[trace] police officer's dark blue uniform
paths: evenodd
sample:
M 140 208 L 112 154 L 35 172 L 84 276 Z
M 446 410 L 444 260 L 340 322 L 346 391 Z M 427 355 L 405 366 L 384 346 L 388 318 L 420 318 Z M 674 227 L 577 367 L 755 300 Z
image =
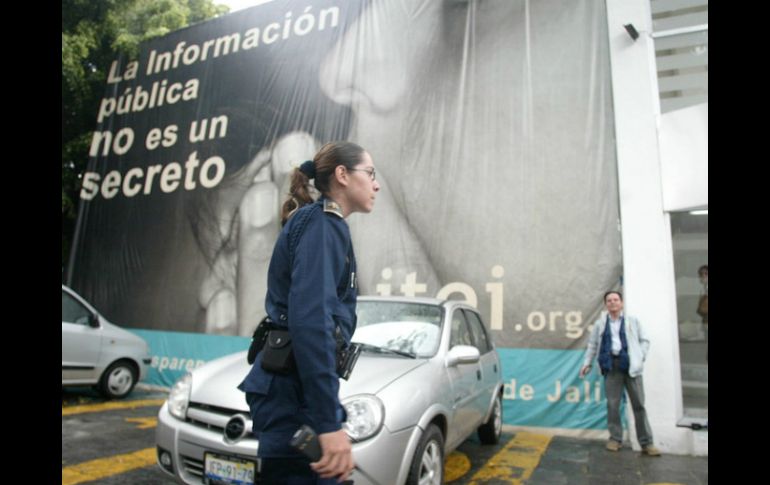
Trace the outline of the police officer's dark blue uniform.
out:
M 355 260 L 348 226 L 339 207 L 327 198 L 321 198 L 317 202 L 301 207 L 286 223 L 275 246 L 268 272 L 267 314 L 276 325 L 289 328 L 297 370 L 287 375 L 275 374 L 261 368 L 261 353 L 256 359 L 249 373 L 239 387 L 246 394 L 253 420 L 253 431 L 259 442 L 258 457 L 277 458 L 305 459 L 288 445 L 293 433 L 303 424 L 309 425 L 319 434 L 338 431 L 346 417 L 338 397 L 339 383 L 335 359 L 335 326 L 339 328 L 345 341 L 348 345 L 356 324 L 355 306 L 357 293 Z M 333 478 L 327 483 L 337 483 Z

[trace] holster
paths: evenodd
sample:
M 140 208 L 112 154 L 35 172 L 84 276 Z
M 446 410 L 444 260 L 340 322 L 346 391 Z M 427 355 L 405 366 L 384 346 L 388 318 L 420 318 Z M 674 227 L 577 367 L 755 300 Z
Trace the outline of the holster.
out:
M 357 344 L 353 343 L 343 349 L 338 346 L 336 353 L 336 371 L 339 377 L 345 380 L 348 380 L 351 374 L 361 352 L 361 347 Z
M 252 364 L 260 350 L 262 351 L 261 368 L 267 371 L 280 374 L 289 374 L 297 368 L 294 360 L 291 336 L 288 329 L 276 326 L 267 319 L 260 324 L 255 332 L 248 356 L 249 362 Z M 340 378 L 347 380 L 350 376 L 361 352 L 360 347 L 356 344 L 347 345 L 342 336 L 338 326 L 335 330 L 336 350 L 335 354 L 336 372 Z
M 264 370 L 275 373 L 282 374 L 287 374 L 292 372 L 295 368 L 291 338 L 289 331 L 282 329 L 273 329 L 268 332 L 267 340 L 262 353 L 261 366 Z
M 361 348 L 358 344 L 352 343 L 348 345 L 343 336 L 339 326 L 336 326 L 335 331 L 335 335 L 336 347 L 335 352 L 336 372 L 341 379 L 348 380 L 351 374 L 361 352 Z
M 273 324 L 269 317 L 264 317 L 257 326 L 253 334 L 251 343 L 247 355 L 247 361 L 249 365 L 253 364 L 256 359 L 257 354 L 262 350 L 267 339 L 268 332 L 273 328 Z

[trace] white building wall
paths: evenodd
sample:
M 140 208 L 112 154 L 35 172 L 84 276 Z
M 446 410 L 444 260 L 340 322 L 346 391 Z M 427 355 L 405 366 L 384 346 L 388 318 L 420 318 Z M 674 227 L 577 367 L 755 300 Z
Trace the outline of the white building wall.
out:
M 656 445 L 664 452 L 683 454 L 707 454 L 707 442 L 703 451 L 702 434 L 696 438 L 692 430 L 675 426 L 683 411 L 672 242 L 669 218 L 664 210 L 663 178 L 661 168 L 658 132 L 659 106 L 651 16 L 649 0 L 607 0 L 607 11 L 615 121 L 623 254 L 625 307 L 627 312 L 640 318 L 651 339 L 651 345 L 644 372 L 646 406 Z M 634 42 L 622 25 L 633 23 L 641 36 Z M 638 449 L 633 426 L 633 415 L 629 408 L 628 413 L 633 445 Z
M 708 207 L 708 103 L 704 103 L 666 113 L 661 116 L 659 137 L 663 183 L 663 191 L 664 211 L 677 211 Z

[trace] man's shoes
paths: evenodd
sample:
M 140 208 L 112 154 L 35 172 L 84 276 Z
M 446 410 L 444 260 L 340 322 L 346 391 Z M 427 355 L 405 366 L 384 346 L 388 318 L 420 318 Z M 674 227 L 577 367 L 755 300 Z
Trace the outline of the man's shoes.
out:
M 621 443 L 620 443 L 612 439 L 607 442 L 606 447 L 607 450 L 616 452 L 619 451 L 621 447 Z
M 642 446 L 642 454 L 644 454 L 650 456 L 661 456 L 661 451 L 652 445 Z

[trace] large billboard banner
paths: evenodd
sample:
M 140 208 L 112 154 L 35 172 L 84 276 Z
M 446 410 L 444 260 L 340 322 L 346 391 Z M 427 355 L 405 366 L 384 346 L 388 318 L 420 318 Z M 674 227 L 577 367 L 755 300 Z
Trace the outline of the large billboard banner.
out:
M 506 399 L 507 423 L 539 426 L 595 429 L 603 409 L 589 380 L 588 421 L 571 417 L 569 400 L 555 399 L 556 386 L 584 388 L 576 378 L 588 327 L 602 312 L 602 293 L 618 286 L 622 268 L 611 89 L 604 1 L 596 0 L 429 0 L 416 2 L 327 0 L 274 1 L 187 28 L 145 43 L 137 59 L 115 59 L 99 109 L 81 194 L 81 211 L 69 274 L 70 285 L 114 322 L 166 343 L 150 380 L 168 386 L 191 365 L 217 356 L 192 351 L 206 335 L 233 336 L 224 353 L 249 345 L 247 339 L 264 313 L 267 265 L 280 227 L 279 206 L 288 190 L 288 174 L 327 141 L 349 138 L 371 153 L 381 187 L 373 214 L 348 218 L 356 249 L 361 294 L 426 296 L 464 299 L 478 308 L 506 357 L 506 383 L 546 379 L 540 399 Z M 172 359 L 175 345 L 186 365 L 159 369 L 162 358 Z M 522 357 L 548 355 L 536 363 Z

